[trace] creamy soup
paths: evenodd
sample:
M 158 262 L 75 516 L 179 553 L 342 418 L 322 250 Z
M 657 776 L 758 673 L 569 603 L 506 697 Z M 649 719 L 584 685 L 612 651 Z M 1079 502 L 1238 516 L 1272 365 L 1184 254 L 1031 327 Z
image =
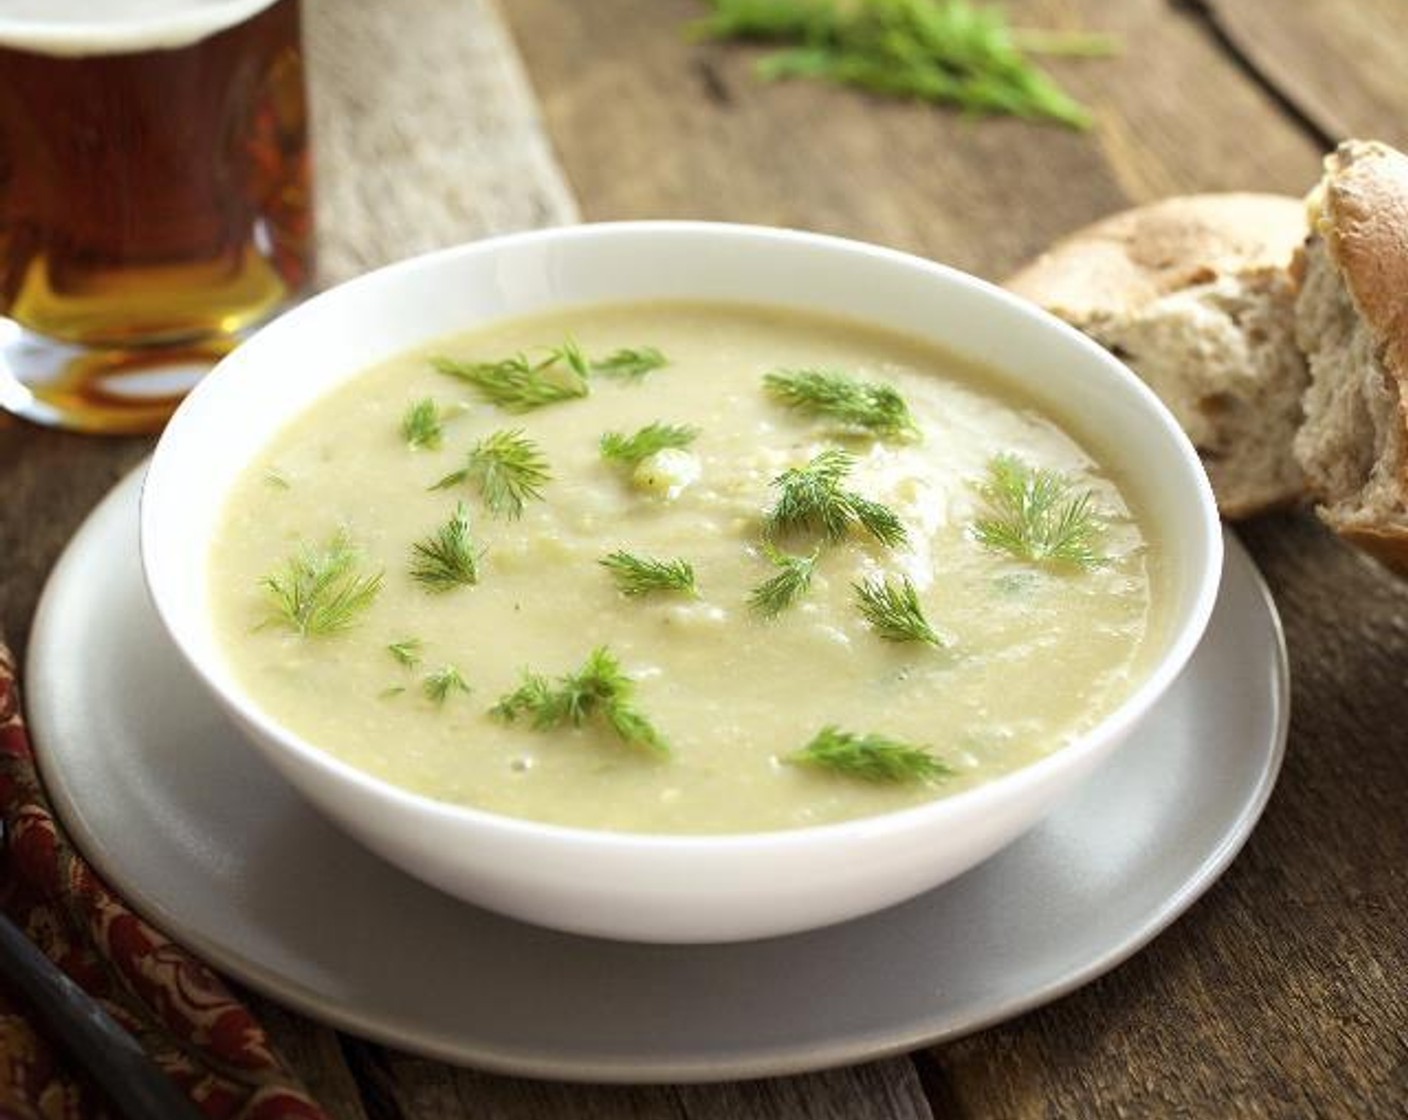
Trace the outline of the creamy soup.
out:
M 254 698 L 277 719 L 349 764 L 424 795 L 514 816 L 602 829 L 681 833 L 741 832 L 813 825 L 903 808 L 969 788 L 1055 752 L 1118 705 L 1138 682 L 1159 616 L 1158 551 L 1109 472 L 1057 424 L 982 371 L 924 343 L 850 323 L 779 310 L 665 302 L 584 308 L 498 324 L 397 357 L 340 387 L 281 431 L 235 487 L 212 553 L 213 600 L 227 658 Z

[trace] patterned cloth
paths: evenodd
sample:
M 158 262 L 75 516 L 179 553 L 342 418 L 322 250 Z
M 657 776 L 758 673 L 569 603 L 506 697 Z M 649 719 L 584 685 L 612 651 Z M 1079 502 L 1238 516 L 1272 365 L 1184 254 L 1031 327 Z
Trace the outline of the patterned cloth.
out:
M 41 787 L 21 715 L 13 656 L 0 642 L 0 808 L 7 842 L 0 871 L 0 905 L 39 947 L 125 1027 L 207 1116 L 221 1120 L 326 1120 L 325 1115 L 280 1060 L 255 1018 L 208 967 L 137 916 L 100 880 L 73 847 L 53 815 Z M 18 1003 L 0 986 L 0 1117 L 22 1120 L 72 1120 L 113 1115 L 99 1093 L 69 1061 L 67 1055 L 38 1034 Z

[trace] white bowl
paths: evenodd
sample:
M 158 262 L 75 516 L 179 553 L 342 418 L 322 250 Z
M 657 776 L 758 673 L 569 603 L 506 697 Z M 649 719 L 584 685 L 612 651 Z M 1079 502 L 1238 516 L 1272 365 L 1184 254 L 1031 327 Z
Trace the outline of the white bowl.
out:
M 896 251 L 805 233 L 693 222 L 648 222 L 584 226 L 501 237 L 413 259 L 344 284 L 285 314 L 225 359 L 186 400 L 163 434 L 147 476 L 141 510 L 141 555 L 156 610 L 182 654 L 250 741 L 319 810 L 388 861 L 458 897 L 534 923 L 606 937 L 666 942 L 726 941 L 789 933 L 840 921 L 900 902 L 956 876 L 1019 836 L 1132 733 L 1187 662 L 1211 613 L 1221 569 L 1221 535 L 1211 492 L 1193 448 L 1154 394 L 1104 351 L 1037 308 L 965 274 Z M 990 366 L 1063 419 L 1076 436 L 1097 445 L 1151 519 L 1167 555 L 1168 625 L 1148 676 L 1118 709 L 1077 742 L 1011 775 L 917 808 L 849 822 L 788 831 L 715 837 L 618 834 L 540 824 L 447 804 L 407 792 L 350 767 L 304 741 L 262 712 L 232 675 L 212 627 L 207 575 L 209 544 L 231 483 L 276 430 L 331 387 L 416 344 L 496 319 L 582 303 L 671 297 L 781 304 L 856 318 L 923 338 Z

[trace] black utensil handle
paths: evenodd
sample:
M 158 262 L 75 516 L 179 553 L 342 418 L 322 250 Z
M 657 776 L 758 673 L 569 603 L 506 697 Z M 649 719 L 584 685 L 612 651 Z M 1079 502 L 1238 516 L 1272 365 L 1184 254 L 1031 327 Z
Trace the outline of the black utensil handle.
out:
M 135 1040 L 94 1000 L 56 966 L 11 922 L 0 914 L 0 972 L 27 1000 L 38 1022 L 61 1041 L 118 1108 L 131 1120 L 203 1120 L 203 1116 L 170 1079 L 146 1054 Z

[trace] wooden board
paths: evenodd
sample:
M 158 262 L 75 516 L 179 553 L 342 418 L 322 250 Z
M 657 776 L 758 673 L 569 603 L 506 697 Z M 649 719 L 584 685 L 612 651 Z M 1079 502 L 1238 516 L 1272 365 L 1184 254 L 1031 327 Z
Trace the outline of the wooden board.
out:
M 1280 116 L 1273 100 L 1254 87 L 1213 43 L 1200 23 L 1155 0 L 1124 0 L 1119 4 L 1049 0 L 1009 5 L 1015 21 L 1034 26 L 1075 26 L 1114 33 L 1125 46 L 1119 58 L 1063 62 L 1050 68 L 1096 111 L 1096 127 L 1088 134 L 1005 119 L 980 120 L 804 82 L 764 83 L 753 72 L 759 50 L 693 43 L 685 31 L 703 9 L 696 0 L 517 0 L 506 8 L 535 81 L 552 136 L 585 216 L 594 219 L 652 216 L 710 218 L 804 227 L 910 249 L 992 278 L 1000 278 L 1061 233 L 1131 202 L 1194 190 L 1257 189 L 1302 193 L 1318 172 L 1319 147 Z
M 752 73 L 757 50 L 691 43 L 683 32 L 703 0 L 512 0 L 502 6 L 540 101 L 530 102 L 490 0 L 402 0 L 394 6 L 307 0 L 325 280 L 496 228 L 588 218 L 687 216 L 794 225 L 896 244 L 998 279 L 1064 231 L 1127 204 L 1183 191 L 1246 188 L 1301 193 L 1314 181 L 1325 137 L 1354 131 L 1404 142 L 1408 28 L 1400 0 L 1307 0 L 1266 6 L 1256 0 L 1021 0 L 1007 5 L 1018 24 L 1112 31 L 1126 47 L 1117 59 L 1054 62 L 1051 69 L 1097 113 L 1089 134 L 1005 120 L 984 121 L 802 83 L 764 84 Z M 1070 1116 L 1401 1117 L 1408 1105 L 1408 819 L 1399 803 L 1408 784 L 1408 752 L 1397 729 L 1408 725 L 1408 591 L 1296 512 L 1262 519 L 1240 530 L 1277 595 L 1286 625 L 1296 693 L 1289 761 L 1265 820 L 1225 879 L 1177 925 L 1117 971 L 1054 1005 L 973 1037 L 908 1058 L 777 1081 L 694 1087 L 611 1088 L 532 1083 L 455 1069 L 338 1035 L 257 1000 L 273 1037 L 338 1118 L 434 1120 L 444 1117 L 1012 1118 Z M 150 440 L 98 440 L 36 430 L 0 415 L 0 628 L 22 647 L 43 578 L 85 512 L 150 446 Z M 540 112 L 556 152 L 536 133 Z
M 1250 71 L 1277 91 L 1331 141 L 1352 137 L 1377 139 L 1408 149 L 1408 7 L 1400 0 L 1358 0 L 1352 4 L 1328 0 L 1297 0 L 1293 3 L 1267 3 L 1263 0 L 1202 0 L 1208 16 L 1246 62 Z
M 388 1101 L 384 1114 L 403 1117 L 473 1117 L 477 1120 L 810 1120 L 933 1120 L 916 1072 L 905 1058 L 795 1077 L 700 1086 L 603 1086 L 531 1081 L 480 1074 L 391 1053 L 369 1054 L 359 1046 L 358 1067 L 378 1069 L 379 1095 Z

